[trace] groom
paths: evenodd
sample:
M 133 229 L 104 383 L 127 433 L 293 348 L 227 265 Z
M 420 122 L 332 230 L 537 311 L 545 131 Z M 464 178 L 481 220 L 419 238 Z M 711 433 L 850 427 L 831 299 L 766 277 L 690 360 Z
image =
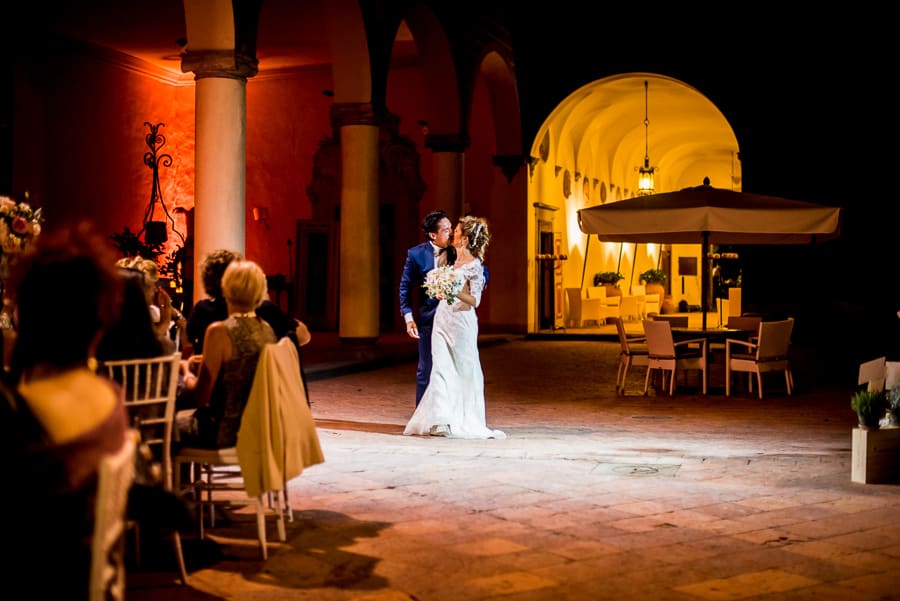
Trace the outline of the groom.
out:
M 400 309 L 406 323 L 406 330 L 409 336 L 418 340 L 419 353 L 416 377 L 416 405 L 417 407 L 428 385 L 432 368 L 431 339 L 433 320 L 439 301 L 428 297 L 422 285 L 428 272 L 436 266 L 448 264 L 452 265 L 455 259 L 455 250 L 451 244 L 453 230 L 451 222 L 446 213 L 440 209 L 425 216 L 422 226 L 426 241 L 409 249 L 400 282 L 399 291 Z M 417 317 L 414 317 L 414 304 L 417 309 Z

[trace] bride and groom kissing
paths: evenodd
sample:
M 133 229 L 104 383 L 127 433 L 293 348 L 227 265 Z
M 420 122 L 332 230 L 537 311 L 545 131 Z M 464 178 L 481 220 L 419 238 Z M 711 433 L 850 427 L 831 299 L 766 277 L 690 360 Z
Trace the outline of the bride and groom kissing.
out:
M 416 408 L 403 433 L 409 435 L 432 435 L 459 438 L 506 438 L 504 432 L 487 428 L 485 414 L 484 381 L 477 344 L 478 326 L 476 311 L 488 279 L 488 272 L 483 263 L 486 249 L 491 239 L 487 220 L 473 216 L 463 216 L 454 228 L 445 211 L 434 211 L 425 216 L 422 226 L 426 241 L 408 250 L 399 288 L 400 309 L 406 323 L 407 334 L 418 340 L 419 354 L 416 377 Z M 442 268 L 442 275 L 452 279 L 452 293 L 436 291 L 434 286 L 425 286 L 430 271 Z

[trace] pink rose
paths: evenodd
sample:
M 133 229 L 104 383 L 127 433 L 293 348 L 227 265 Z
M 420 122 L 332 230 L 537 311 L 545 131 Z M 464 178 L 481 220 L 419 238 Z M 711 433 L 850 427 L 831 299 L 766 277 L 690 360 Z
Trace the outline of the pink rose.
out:
M 14 218 L 11 224 L 11 228 L 15 233 L 19 234 L 23 234 L 27 232 L 28 228 L 28 223 L 26 219 L 20 216 Z

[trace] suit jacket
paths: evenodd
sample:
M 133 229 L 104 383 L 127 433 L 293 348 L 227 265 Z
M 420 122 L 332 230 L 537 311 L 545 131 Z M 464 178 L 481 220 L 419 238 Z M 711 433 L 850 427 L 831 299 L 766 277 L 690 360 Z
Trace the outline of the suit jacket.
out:
M 428 297 L 422 285 L 428 272 L 435 267 L 434 247 L 430 242 L 426 241 L 409 249 L 401 277 L 399 289 L 399 296 L 401 316 L 411 312 L 419 328 L 431 326 L 439 301 Z

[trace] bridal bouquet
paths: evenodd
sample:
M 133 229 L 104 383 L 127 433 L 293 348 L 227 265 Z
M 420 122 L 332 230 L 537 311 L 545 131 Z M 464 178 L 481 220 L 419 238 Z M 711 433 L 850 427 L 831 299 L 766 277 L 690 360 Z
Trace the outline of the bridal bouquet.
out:
M 429 297 L 441 300 L 446 300 L 448 304 L 453 304 L 456 299 L 456 295 L 462 288 L 464 283 L 459 274 L 457 274 L 451 266 L 441 266 L 433 269 L 426 274 L 426 279 L 423 285 Z
M 0 251 L 4 254 L 17 254 L 22 252 L 41 232 L 42 213 L 40 208 L 34 209 L 26 202 L 16 202 L 7 196 L 0 196 Z

